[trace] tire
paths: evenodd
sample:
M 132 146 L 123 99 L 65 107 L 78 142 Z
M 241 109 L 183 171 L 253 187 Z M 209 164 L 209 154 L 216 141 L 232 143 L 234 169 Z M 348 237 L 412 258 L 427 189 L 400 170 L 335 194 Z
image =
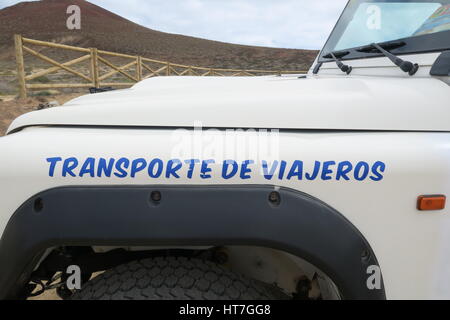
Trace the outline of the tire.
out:
M 109 270 L 86 283 L 83 287 L 71 297 L 75 300 L 220 300 L 270 300 L 287 299 L 288 297 L 277 288 L 239 275 L 212 262 L 196 259 L 169 257 L 160 257 L 138 261 L 134 261 Z

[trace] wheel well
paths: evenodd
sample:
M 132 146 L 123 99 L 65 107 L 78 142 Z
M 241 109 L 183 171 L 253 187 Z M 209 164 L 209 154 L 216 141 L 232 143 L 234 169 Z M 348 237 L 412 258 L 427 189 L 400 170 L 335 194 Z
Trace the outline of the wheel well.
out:
M 64 283 L 67 277 L 66 271 L 69 266 L 76 266 L 80 268 L 83 283 L 93 275 L 133 261 L 159 257 L 180 257 L 201 259 L 211 261 L 250 278 L 277 287 L 285 293 L 297 299 L 324 299 L 328 300 L 340 298 L 338 290 L 330 278 L 317 268 L 308 262 L 289 253 L 269 248 L 252 246 L 194 247 L 165 248 L 145 247 L 60 247 L 49 249 L 31 276 L 31 282 L 27 289 L 34 292 L 33 295 L 39 295 L 46 289 L 46 283 L 51 283 L 55 287 L 52 281 L 57 273 L 61 275 L 60 287 L 65 288 Z

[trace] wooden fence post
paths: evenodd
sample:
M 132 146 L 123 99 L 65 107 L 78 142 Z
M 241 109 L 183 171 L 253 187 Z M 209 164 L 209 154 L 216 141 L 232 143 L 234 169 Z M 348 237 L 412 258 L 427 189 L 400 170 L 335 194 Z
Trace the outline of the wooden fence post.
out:
M 91 59 L 91 77 L 93 82 L 93 86 L 96 88 L 99 88 L 100 86 L 99 78 L 98 59 L 98 49 L 96 48 L 92 48 L 90 49 Z
M 17 66 L 17 74 L 19 86 L 19 97 L 22 98 L 26 98 L 27 96 L 27 91 L 25 77 L 24 60 L 23 53 L 23 49 L 22 36 L 18 34 L 14 35 L 15 47 L 16 60 Z
M 143 76 L 142 75 L 142 58 L 143 57 L 139 56 L 137 58 L 136 73 L 137 71 L 136 77 L 139 83 L 140 80 L 141 81 Z
M 170 68 L 171 68 L 170 62 L 168 62 L 167 65 L 166 75 L 169 76 L 170 76 L 171 72 Z

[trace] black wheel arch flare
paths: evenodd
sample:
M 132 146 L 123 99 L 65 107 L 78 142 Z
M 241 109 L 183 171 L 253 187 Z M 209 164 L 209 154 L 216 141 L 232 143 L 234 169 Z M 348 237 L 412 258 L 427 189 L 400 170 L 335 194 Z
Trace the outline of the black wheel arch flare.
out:
M 280 187 L 256 185 L 204 186 L 183 185 L 177 186 L 153 185 L 149 186 L 86 186 L 64 187 L 47 190 L 27 200 L 12 216 L 2 236 L 0 243 L 0 299 L 15 299 L 19 297 L 31 273 L 46 249 L 58 246 L 126 246 L 213 246 L 238 245 L 268 247 L 288 252 L 307 260 L 328 275 L 337 286 L 344 299 L 386 299 L 383 283 L 381 289 L 371 290 L 367 287 L 367 268 L 378 263 L 374 252 L 364 237 L 343 215 L 319 200 L 296 190 Z

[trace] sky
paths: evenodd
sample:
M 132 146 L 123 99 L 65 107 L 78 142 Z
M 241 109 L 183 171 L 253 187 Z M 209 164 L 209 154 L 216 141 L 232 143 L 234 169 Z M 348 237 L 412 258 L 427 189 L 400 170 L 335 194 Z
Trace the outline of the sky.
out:
M 348 0 L 91 0 L 89 1 L 139 24 L 155 30 L 233 43 L 262 46 L 304 49 L 321 49 L 346 4 Z M 0 0 L 0 8 L 12 5 L 21 1 L 13 0 Z

